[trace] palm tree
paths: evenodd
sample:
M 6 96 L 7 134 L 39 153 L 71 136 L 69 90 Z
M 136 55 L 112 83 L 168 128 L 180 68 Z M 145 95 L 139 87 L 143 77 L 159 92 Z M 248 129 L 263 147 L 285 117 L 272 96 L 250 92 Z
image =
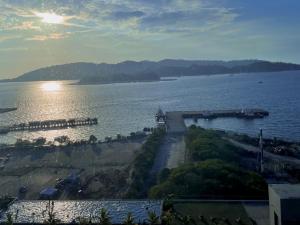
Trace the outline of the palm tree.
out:
M 11 213 L 7 213 L 6 216 L 7 217 L 6 221 L 6 225 L 13 225 L 13 215 Z
M 90 135 L 89 139 L 89 143 L 94 144 L 97 142 L 97 138 L 93 135 Z
M 174 222 L 175 217 L 171 211 L 172 210 L 169 210 L 165 212 L 162 218 L 162 224 L 167 225 L 172 225 Z
M 184 216 L 180 219 L 182 224 L 185 225 L 195 224 L 195 222 L 191 216 L 190 215 L 186 215 Z
M 100 213 L 99 224 L 102 225 L 111 225 L 110 218 L 108 213 L 106 209 L 102 208 Z
M 134 219 L 132 215 L 133 214 L 129 212 L 127 215 L 127 216 L 124 221 L 123 224 L 126 225 L 134 225 Z
M 43 215 L 46 211 L 48 217 L 44 222 L 45 224 L 52 225 L 56 225 L 59 221 L 60 220 L 56 219 L 56 213 L 54 211 L 54 201 L 51 201 L 49 200 L 46 206 L 46 208 L 42 213 Z
M 159 224 L 160 220 L 159 222 L 159 217 L 157 216 L 155 212 L 149 212 L 148 215 L 148 219 L 149 225 L 155 225 Z
M 173 210 L 174 206 L 174 201 L 173 203 L 174 196 L 173 194 L 169 194 L 164 200 L 163 204 L 164 210 Z
M 86 218 L 82 217 L 78 217 L 77 219 L 77 223 L 80 225 L 89 225 L 90 223 L 90 221 Z

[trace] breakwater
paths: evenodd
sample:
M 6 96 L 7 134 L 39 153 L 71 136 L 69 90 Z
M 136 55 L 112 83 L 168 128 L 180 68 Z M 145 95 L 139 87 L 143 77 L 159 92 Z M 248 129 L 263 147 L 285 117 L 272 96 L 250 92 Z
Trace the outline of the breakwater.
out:
M 227 117 L 245 119 L 252 119 L 263 118 L 269 115 L 269 112 L 265 110 L 261 109 L 234 109 L 230 110 L 216 110 L 194 111 L 180 111 L 166 112 L 165 117 L 165 121 L 168 132 L 173 133 L 186 131 L 186 126 L 184 120 L 185 119 L 195 119 L 193 120 L 202 119 L 208 119 L 225 118 Z

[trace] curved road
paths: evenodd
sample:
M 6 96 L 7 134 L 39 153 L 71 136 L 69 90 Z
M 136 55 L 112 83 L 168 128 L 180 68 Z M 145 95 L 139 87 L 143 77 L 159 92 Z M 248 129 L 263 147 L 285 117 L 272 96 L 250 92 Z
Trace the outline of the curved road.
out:
M 266 151 L 264 151 L 264 157 L 268 158 L 272 160 L 277 160 L 291 164 L 293 164 L 299 166 L 300 166 L 300 160 L 296 158 L 287 156 L 283 156 L 274 154 Z M 257 153 L 260 152 L 260 149 L 257 147 L 239 142 L 229 138 L 224 138 L 229 141 L 234 145 L 238 147 L 242 148 L 248 151 Z

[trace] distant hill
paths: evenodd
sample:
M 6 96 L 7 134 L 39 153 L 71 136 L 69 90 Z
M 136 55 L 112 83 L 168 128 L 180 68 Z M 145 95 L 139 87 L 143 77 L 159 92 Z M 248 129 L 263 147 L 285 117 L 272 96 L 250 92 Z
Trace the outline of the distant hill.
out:
M 150 61 L 142 61 L 138 62 L 134 61 L 126 61 L 114 64 L 99 63 L 101 64 L 79 62 L 75 63 L 51 66 L 35 70 L 24 74 L 14 79 L 8 80 L 2 80 L 6 82 L 9 81 L 33 81 L 56 80 L 80 80 L 80 83 L 103 83 L 147 81 L 159 80 L 160 77 L 181 76 L 214 75 L 213 74 L 261 72 L 269 72 L 295 70 L 300 70 L 300 65 L 288 63 L 276 62 L 271 62 L 259 60 L 247 60 L 225 61 L 203 60 L 182 60 L 167 59 L 156 62 Z

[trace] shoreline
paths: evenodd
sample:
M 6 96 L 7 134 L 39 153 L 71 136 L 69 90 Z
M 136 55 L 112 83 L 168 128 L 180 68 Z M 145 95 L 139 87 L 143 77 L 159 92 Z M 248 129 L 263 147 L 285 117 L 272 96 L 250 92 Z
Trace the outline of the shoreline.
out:
M 216 76 L 229 75 L 227 76 L 245 75 L 262 74 L 269 73 L 274 74 L 272 73 L 292 72 L 300 72 L 300 70 L 280 70 L 278 71 L 267 71 L 249 72 L 245 72 L 225 73 L 218 73 L 208 74 L 188 75 L 181 75 L 183 74 L 178 75 L 166 76 L 162 76 L 159 78 L 164 78 L 173 77 L 169 79 L 171 80 L 176 80 L 181 77 L 199 77 Z M 51 80 L 15 80 L 15 78 L 11 79 L 4 79 L 0 80 L 0 84 L 3 83 L 17 83 L 32 82 L 36 82 L 65 81 L 73 81 L 77 79 L 71 79 Z M 104 82 L 100 84 L 104 84 L 121 83 L 130 83 L 143 82 L 147 82 L 147 81 L 125 81 L 123 82 Z M 163 81 L 166 79 L 161 79 L 159 80 L 152 80 L 149 81 L 148 82 Z M 91 83 L 92 86 L 95 83 Z
M 125 81 L 121 82 L 123 81 L 109 82 L 99 82 L 89 83 L 91 82 L 81 83 L 80 81 L 76 83 L 72 83 L 68 85 L 100 85 L 113 84 L 136 83 L 148 83 L 153 82 L 170 81 L 174 81 L 178 79 L 172 78 L 173 79 L 169 78 L 171 79 L 166 79 L 152 80 L 130 81 Z

